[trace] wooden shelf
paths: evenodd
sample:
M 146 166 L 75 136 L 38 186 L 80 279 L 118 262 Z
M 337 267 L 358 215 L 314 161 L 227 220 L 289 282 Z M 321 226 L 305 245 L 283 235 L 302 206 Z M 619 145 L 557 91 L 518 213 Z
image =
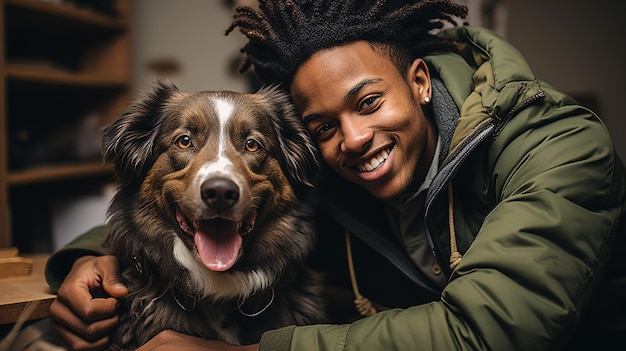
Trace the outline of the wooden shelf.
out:
M 49 314 L 49 306 L 56 297 L 50 290 L 45 280 L 44 273 L 45 263 L 49 255 L 42 254 L 22 255 L 33 260 L 33 268 L 30 275 L 22 277 L 13 277 L 0 279 L 0 324 L 14 323 L 29 303 L 33 304 L 33 309 L 26 320 L 32 320 L 47 317 Z
M 103 87 L 118 88 L 125 87 L 128 83 L 128 79 L 125 77 L 120 78 L 108 76 L 103 76 L 91 74 L 77 73 L 72 73 L 50 68 L 46 69 L 38 66 L 23 64 L 12 64 L 10 63 L 6 65 L 6 77 L 10 79 L 26 82 L 63 85 L 90 87 Z
M 99 27 L 115 29 L 120 29 L 125 27 L 127 22 L 125 18 L 116 18 L 87 9 L 80 8 L 68 3 L 50 3 L 39 0 L 5 0 L 7 5 L 12 7 L 21 14 L 28 16 L 40 17 L 41 16 L 51 21 L 58 19 L 75 22 L 81 22 L 91 27 Z
M 16 246 L 24 253 L 51 251 L 55 210 L 58 206 L 90 196 L 98 196 L 103 187 L 113 181 L 113 166 L 102 164 L 97 154 L 99 145 L 96 136 L 100 128 L 109 123 L 129 104 L 131 97 L 131 0 L 111 0 L 107 2 L 84 2 L 85 8 L 73 1 L 13 0 L 0 0 L 0 114 L 0 247 Z M 13 226 L 19 222 L 19 233 Z
M 54 166 L 44 166 L 24 171 L 10 172 L 7 178 L 7 183 L 12 186 L 33 184 L 61 180 L 97 175 L 113 174 L 113 165 L 95 163 L 93 164 L 74 165 Z

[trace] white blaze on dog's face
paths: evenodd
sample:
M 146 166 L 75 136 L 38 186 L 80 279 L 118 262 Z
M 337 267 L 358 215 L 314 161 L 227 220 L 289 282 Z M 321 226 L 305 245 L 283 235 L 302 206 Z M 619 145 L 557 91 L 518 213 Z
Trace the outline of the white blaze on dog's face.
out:
M 226 271 L 232 269 L 241 256 L 245 241 L 264 240 L 255 236 L 254 229 L 258 222 L 266 221 L 274 215 L 264 210 L 285 211 L 294 199 L 294 194 L 286 175 L 282 172 L 277 156 L 279 150 L 277 133 L 271 122 L 271 105 L 257 96 L 248 94 L 204 93 L 183 94 L 165 106 L 163 124 L 161 128 L 161 151 L 147 177 L 150 189 L 143 188 L 147 193 L 161 192 L 164 208 L 171 208 L 184 234 L 179 236 L 187 247 L 196 251 L 202 263 L 211 271 Z M 251 253 L 250 260 L 260 253 Z
M 202 165 L 193 178 L 191 185 L 185 193 L 189 203 L 196 203 L 200 195 L 200 202 L 205 202 L 195 210 L 200 210 L 198 215 L 199 219 L 203 217 L 216 218 L 203 226 L 202 222 L 194 221 L 192 226 L 195 230 L 188 228 L 183 214 L 178 212 L 179 220 L 187 233 L 194 236 L 194 241 L 202 261 L 210 270 L 221 271 L 229 269 L 237 261 L 242 243 L 242 234 L 252 228 L 256 215 L 253 211 L 247 215 L 248 219 L 242 222 L 242 213 L 236 210 L 242 208 L 250 208 L 251 195 L 241 174 L 227 155 L 227 151 L 230 146 L 230 138 L 226 138 L 229 123 L 233 116 L 234 109 L 233 102 L 225 98 L 212 98 L 219 124 L 219 139 L 216 159 Z M 243 233 L 239 232 L 243 226 Z

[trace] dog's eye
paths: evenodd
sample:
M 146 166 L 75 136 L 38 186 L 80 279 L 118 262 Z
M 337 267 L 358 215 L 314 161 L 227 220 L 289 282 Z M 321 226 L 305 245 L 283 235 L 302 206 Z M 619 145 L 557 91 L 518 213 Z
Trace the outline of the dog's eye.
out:
M 190 137 L 186 135 L 185 135 L 178 137 L 175 142 L 175 143 L 179 148 L 183 149 L 187 149 L 193 146 L 193 145 L 192 141 Z
M 247 151 L 251 152 L 255 152 L 259 150 L 260 146 L 260 145 L 257 141 L 252 139 L 248 139 L 246 142 L 245 147 Z

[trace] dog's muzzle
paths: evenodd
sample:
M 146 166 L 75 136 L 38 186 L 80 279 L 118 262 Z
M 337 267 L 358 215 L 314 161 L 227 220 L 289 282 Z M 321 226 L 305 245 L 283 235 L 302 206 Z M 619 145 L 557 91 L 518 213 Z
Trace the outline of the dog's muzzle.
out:
M 253 210 L 241 221 L 236 221 L 222 217 L 219 213 L 228 212 L 239 200 L 239 187 L 231 180 L 224 177 L 214 177 L 203 182 L 200 190 L 202 199 L 212 213 L 216 213 L 209 219 L 194 220 L 187 217 L 178 205 L 176 208 L 176 219 L 183 231 L 193 237 L 196 248 L 202 262 L 209 269 L 215 271 L 227 271 L 235 264 L 239 257 L 244 237 L 253 231 L 257 215 Z

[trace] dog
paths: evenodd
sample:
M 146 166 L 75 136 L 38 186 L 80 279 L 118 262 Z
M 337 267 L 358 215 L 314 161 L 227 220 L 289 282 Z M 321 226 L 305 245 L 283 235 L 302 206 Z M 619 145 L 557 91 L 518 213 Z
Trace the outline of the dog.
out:
M 317 151 L 285 93 L 275 86 L 265 87 L 252 95 L 225 91 L 181 92 L 172 82 L 160 79 L 146 95 L 133 102 L 128 109 L 102 130 L 102 151 L 104 160 L 114 164 L 119 188 L 108 209 L 108 232 L 102 251 L 120 258 L 122 278 L 130 290 L 120 307 L 120 325 L 112 338 L 111 349 L 136 349 L 164 329 L 170 329 L 186 334 L 238 344 L 258 343 L 264 331 L 284 326 L 317 323 L 325 320 L 324 305 L 316 276 L 304 263 L 315 245 L 314 210 L 314 188 L 320 165 Z

